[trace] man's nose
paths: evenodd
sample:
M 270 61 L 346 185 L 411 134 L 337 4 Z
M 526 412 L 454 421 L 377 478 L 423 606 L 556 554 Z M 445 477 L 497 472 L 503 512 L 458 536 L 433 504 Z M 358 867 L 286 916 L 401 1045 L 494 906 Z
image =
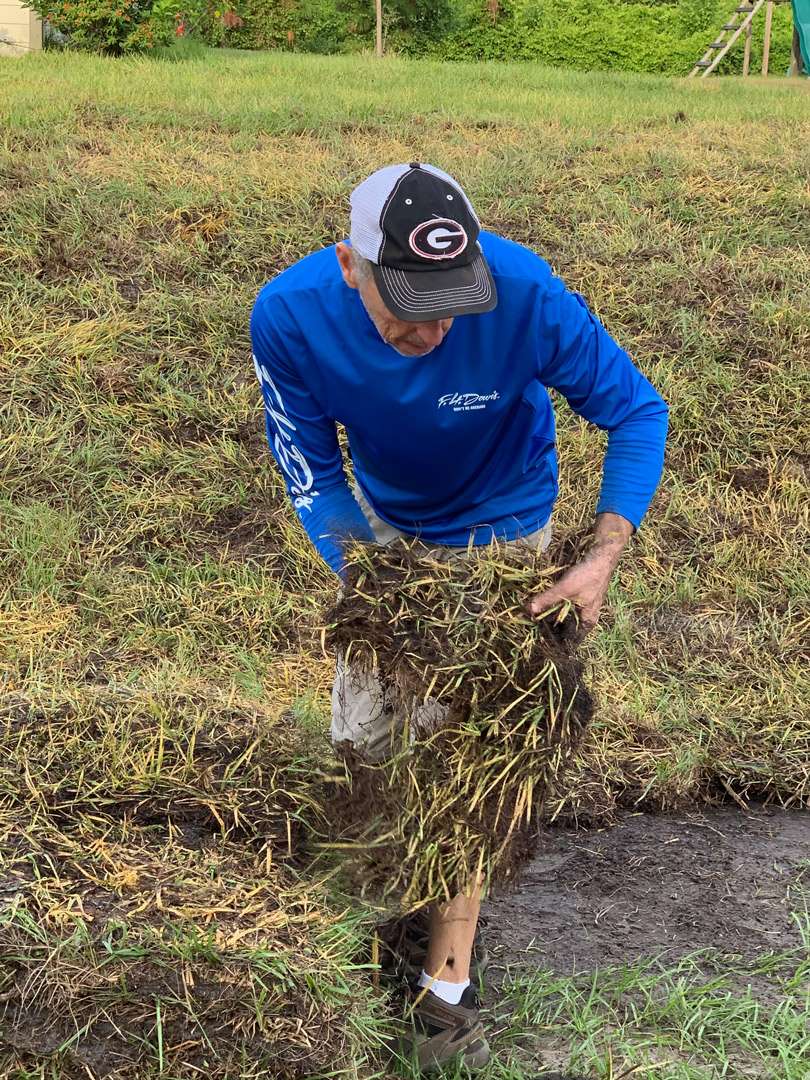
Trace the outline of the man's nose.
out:
M 444 330 L 440 319 L 420 324 L 418 332 L 420 338 L 425 345 L 433 347 L 441 343 L 444 335 Z

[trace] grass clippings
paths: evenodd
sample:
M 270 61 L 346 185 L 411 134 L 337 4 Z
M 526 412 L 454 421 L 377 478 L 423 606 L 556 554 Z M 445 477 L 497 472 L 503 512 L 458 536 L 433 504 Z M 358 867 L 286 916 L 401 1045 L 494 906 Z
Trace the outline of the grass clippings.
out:
M 360 747 L 343 744 L 350 784 L 337 786 L 329 818 L 345 822 L 353 873 L 365 888 L 399 898 L 406 909 L 457 894 L 481 876 L 492 886 L 512 879 L 531 854 L 538 816 L 592 715 L 593 706 L 577 653 L 580 635 L 577 619 L 566 604 L 535 620 L 526 613 L 526 600 L 554 580 L 571 554 L 571 544 L 556 544 L 553 555 L 501 544 L 469 550 L 463 557 L 443 558 L 417 542 L 397 541 L 388 546 L 355 545 L 347 556 L 346 587 L 329 618 L 324 640 L 342 657 L 351 678 L 357 673 L 378 674 L 388 706 L 406 719 L 402 731 L 393 735 L 390 760 L 381 764 L 365 761 Z

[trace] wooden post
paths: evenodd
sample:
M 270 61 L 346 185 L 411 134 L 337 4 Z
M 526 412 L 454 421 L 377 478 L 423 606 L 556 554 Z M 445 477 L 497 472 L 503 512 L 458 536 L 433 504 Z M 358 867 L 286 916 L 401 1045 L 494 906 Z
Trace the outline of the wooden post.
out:
M 748 76 L 750 71 L 750 65 L 753 29 L 753 21 L 749 24 L 746 31 L 743 68 L 742 76 Z
M 792 50 L 790 69 L 790 76 L 798 76 L 802 74 L 804 69 L 803 58 L 801 48 L 801 43 L 798 28 L 794 23 L 793 31 Z
M 769 57 L 772 33 L 772 24 L 774 4 L 773 0 L 768 0 L 766 11 L 763 49 L 762 66 L 762 73 L 763 77 L 767 77 L 769 70 Z
M 376 57 L 382 57 L 383 53 L 382 36 L 382 0 L 376 0 Z

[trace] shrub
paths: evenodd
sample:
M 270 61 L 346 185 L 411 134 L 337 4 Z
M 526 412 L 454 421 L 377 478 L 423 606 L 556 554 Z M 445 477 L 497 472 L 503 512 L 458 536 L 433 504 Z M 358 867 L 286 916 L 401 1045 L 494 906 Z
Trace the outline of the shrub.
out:
M 190 39 L 210 45 L 231 44 L 229 31 L 243 26 L 243 19 L 227 2 L 216 5 L 213 0 L 153 0 L 151 21 L 157 39 L 163 43 Z M 189 50 L 189 56 L 194 54 Z
M 67 36 L 67 44 L 72 47 L 114 54 L 151 49 L 156 43 L 155 31 L 150 19 L 152 5 L 151 0 L 28 0 L 27 4 L 38 16 L 61 34 Z
M 375 32 L 375 8 L 371 0 L 240 0 L 238 8 L 245 25 L 228 37 L 228 43 L 243 48 L 280 48 L 323 53 L 350 52 L 373 47 Z M 389 48 L 411 54 L 422 54 L 456 26 L 457 0 L 386 0 L 384 7 L 386 41 Z
M 383 6 L 389 21 L 388 44 L 398 51 L 410 54 L 417 54 L 427 49 L 432 43 L 440 40 L 454 29 L 456 22 L 456 10 L 458 5 L 451 0 L 391 0 Z
M 171 43 L 179 38 L 192 37 L 213 45 L 223 44 L 230 28 L 241 24 L 240 16 L 226 3 L 216 6 L 213 0 L 29 0 L 27 5 L 62 36 L 69 47 L 117 55 L 147 50 Z
M 348 14 L 339 8 L 337 0 L 240 0 L 238 11 L 243 23 L 228 34 L 228 44 L 238 48 L 257 49 L 294 49 L 313 52 L 328 53 L 339 51 L 350 30 Z

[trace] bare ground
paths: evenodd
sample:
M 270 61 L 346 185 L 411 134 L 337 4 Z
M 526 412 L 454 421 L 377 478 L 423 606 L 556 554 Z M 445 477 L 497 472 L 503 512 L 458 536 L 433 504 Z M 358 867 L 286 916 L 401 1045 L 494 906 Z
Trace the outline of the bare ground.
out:
M 516 964 L 547 968 L 563 975 L 661 954 L 668 963 L 705 947 L 751 959 L 765 952 L 791 949 L 802 945 L 799 931 L 789 912 L 803 882 L 810 885 L 810 813 L 759 808 L 746 813 L 726 808 L 679 815 L 626 814 L 616 827 L 598 831 L 578 832 L 551 828 L 542 837 L 539 850 L 515 893 L 495 898 L 485 906 L 488 942 L 499 967 Z
M 575 832 L 561 827 L 546 830 L 537 853 L 516 891 L 493 899 L 484 906 L 486 942 L 492 958 L 486 1004 L 494 1008 L 491 1023 L 507 1031 L 511 1004 L 497 992 L 508 967 L 513 974 L 541 970 L 561 976 L 627 965 L 656 956 L 665 968 L 701 950 L 728 961 L 729 985 L 754 986 L 758 1000 L 774 1004 L 774 986 L 744 966 L 765 954 L 797 949 L 803 941 L 790 912 L 803 909 L 810 880 L 810 814 L 759 807 L 748 812 L 725 808 L 678 815 L 626 813 L 613 828 Z M 567 1036 L 546 1031 L 540 1038 L 523 1036 L 513 1048 L 521 1060 L 522 1074 L 537 1080 L 596 1080 L 564 1070 L 570 1048 Z M 496 1049 L 505 1051 L 496 1038 Z

